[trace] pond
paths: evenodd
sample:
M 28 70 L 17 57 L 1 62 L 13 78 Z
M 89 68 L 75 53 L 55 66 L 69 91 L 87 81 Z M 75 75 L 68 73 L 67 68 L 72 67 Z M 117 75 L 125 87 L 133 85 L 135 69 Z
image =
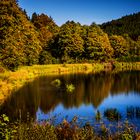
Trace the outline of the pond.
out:
M 20 119 L 23 121 L 25 121 L 32 118 L 34 122 L 35 121 L 40 122 L 51 118 L 52 123 L 56 125 L 63 121 L 64 118 L 70 121 L 76 116 L 78 117 L 78 122 L 83 126 L 87 121 L 92 125 L 98 125 L 96 119 L 96 115 L 99 111 L 101 115 L 101 121 L 107 125 L 111 123 L 122 122 L 126 120 L 133 124 L 138 128 L 140 128 L 140 71 L 122 71 L 120 72 L 102 72 L 94 74 L 93 73 L 87 74 L 82 73 L 78 74 L 71 74 L 52 76 L 46 76 L 40 77 L 36 79 L 32 82 L 27 84 L 23 87 L 14 93 L 4 103 L 0 108 L 0 114 L 5 114 L 13 121 Z M 110 120 L 105 113 L 108 109 L 116 109 L 121 117 L 117 119 Z M 66 86 L 71 84 L 74 86 L 74 90 L 71 92 L 67 92 Z M 54 82 L 56 79 L 60 82 L 59 85 L 55 85 Z

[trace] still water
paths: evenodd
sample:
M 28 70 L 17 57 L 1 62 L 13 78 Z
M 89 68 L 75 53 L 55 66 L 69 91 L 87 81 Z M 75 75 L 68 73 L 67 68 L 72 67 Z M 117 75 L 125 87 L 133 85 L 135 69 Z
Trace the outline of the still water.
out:
M 102 117 L 102 121 L 108 125 L 109 121 L 104 115 L 104 111 L 109 108 L 116 108 L 122 116 L 120 121 L 128 120 L 128 121 L 133 123 L 136 127 L 140 128 L 140 112 L 136 114 L 134 110 L 133 114 L 128 115 L 128 109 L 130 108 L 135 110 L 136 106 L 140 110 L 140 71 L 129 71 L 125 72 L 104 72 L 93 74 L 92 73 L 88 74 L 72 74 L 53 76 L 46 76 L 40 77 L 30 83 L 28 83 L 23 87 L 14 93 L 12 95 L 0 108 L 0 114 L 7 114 L 12 121 L 19 119 L 26 121 L 28 116 L 34 120 L 39 122 L 53 118 L 52 123 L 56 124 L 60 123 L 64 118 L 70 121 L 74 116 L 78 116 L 78 121 L 82 124 L 88 122 L 93 125 L 95 122 L 95 115 L 98 109 L 100 112 Z M 75 90 L 71 93 L 67 93 L 66 88 L 67 84 L 74 84 Z M 61 81 L 61 85 L 58 87 L 53 85 L 52 83 L 55 79 L 59 79 Z

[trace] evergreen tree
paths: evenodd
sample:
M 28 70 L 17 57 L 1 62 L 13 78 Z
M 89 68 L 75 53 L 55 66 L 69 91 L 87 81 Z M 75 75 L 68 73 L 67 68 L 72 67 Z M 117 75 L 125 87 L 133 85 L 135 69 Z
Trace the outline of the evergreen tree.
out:
M 100 25 L 103 30 L 110 35 L 119 35 L 123 36 L 123 34 L 128 34 L 128 36 L 135 40 L 137 40 L 137 39 L 140 34 L 140 22 L 139 24 L 140 18 L 140 12 L 136 13 L 132 15 L 128 15 L 123 17 L 119 19 L 110 21 L 111 22 L 104 23 L 101 25 Z

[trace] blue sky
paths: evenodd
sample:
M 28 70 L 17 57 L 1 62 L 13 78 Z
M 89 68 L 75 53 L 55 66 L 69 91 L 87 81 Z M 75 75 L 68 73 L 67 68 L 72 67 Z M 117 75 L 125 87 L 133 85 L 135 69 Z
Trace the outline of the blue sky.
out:
M 69 20 L 73 20 L 76 22 L 80 22 L 81 24 L 85 24 L 89 25 L 93 22 L 97 23 L 98 24 L 112 20 L 112 19 L 116 19 L 126 15 L 132 14 L 138 12 L 140 12 L 140 0 L 19 0 L 19 3 L 20 7 L 26 10 L 29 16 L 31 16 L 33 12 L 35 12 L 39 14 L 44 13 L 53 18 L 56 23 L 56 24 L 61 25 L 67 21 Z

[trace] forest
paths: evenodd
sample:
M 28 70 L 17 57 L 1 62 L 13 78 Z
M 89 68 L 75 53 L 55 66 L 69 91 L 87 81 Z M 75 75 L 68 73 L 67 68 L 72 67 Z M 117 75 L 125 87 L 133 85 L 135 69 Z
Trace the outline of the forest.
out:
M 73 21 L 68 21 L 59 27 L 52 18 L 43 13 L 41 14 L 33 13 L 32 17 L 28 17 L 26 11 L 19 7 L 17 0 L 1 0 L 0 3 L 0 66 L 4 67 L 11 70 L 14 70 L 21 66 L 27 65 L 28 66 L 36 64 L 45 64 L 80 63 L 85 63 L 108 62 L 112 62 L 116 61 L 123 62 L 136 62 L 140 61 L 140 12 L 122 17 L 122 18 L 98 25 L 94 22 L 90 25 L 82 25 Z

